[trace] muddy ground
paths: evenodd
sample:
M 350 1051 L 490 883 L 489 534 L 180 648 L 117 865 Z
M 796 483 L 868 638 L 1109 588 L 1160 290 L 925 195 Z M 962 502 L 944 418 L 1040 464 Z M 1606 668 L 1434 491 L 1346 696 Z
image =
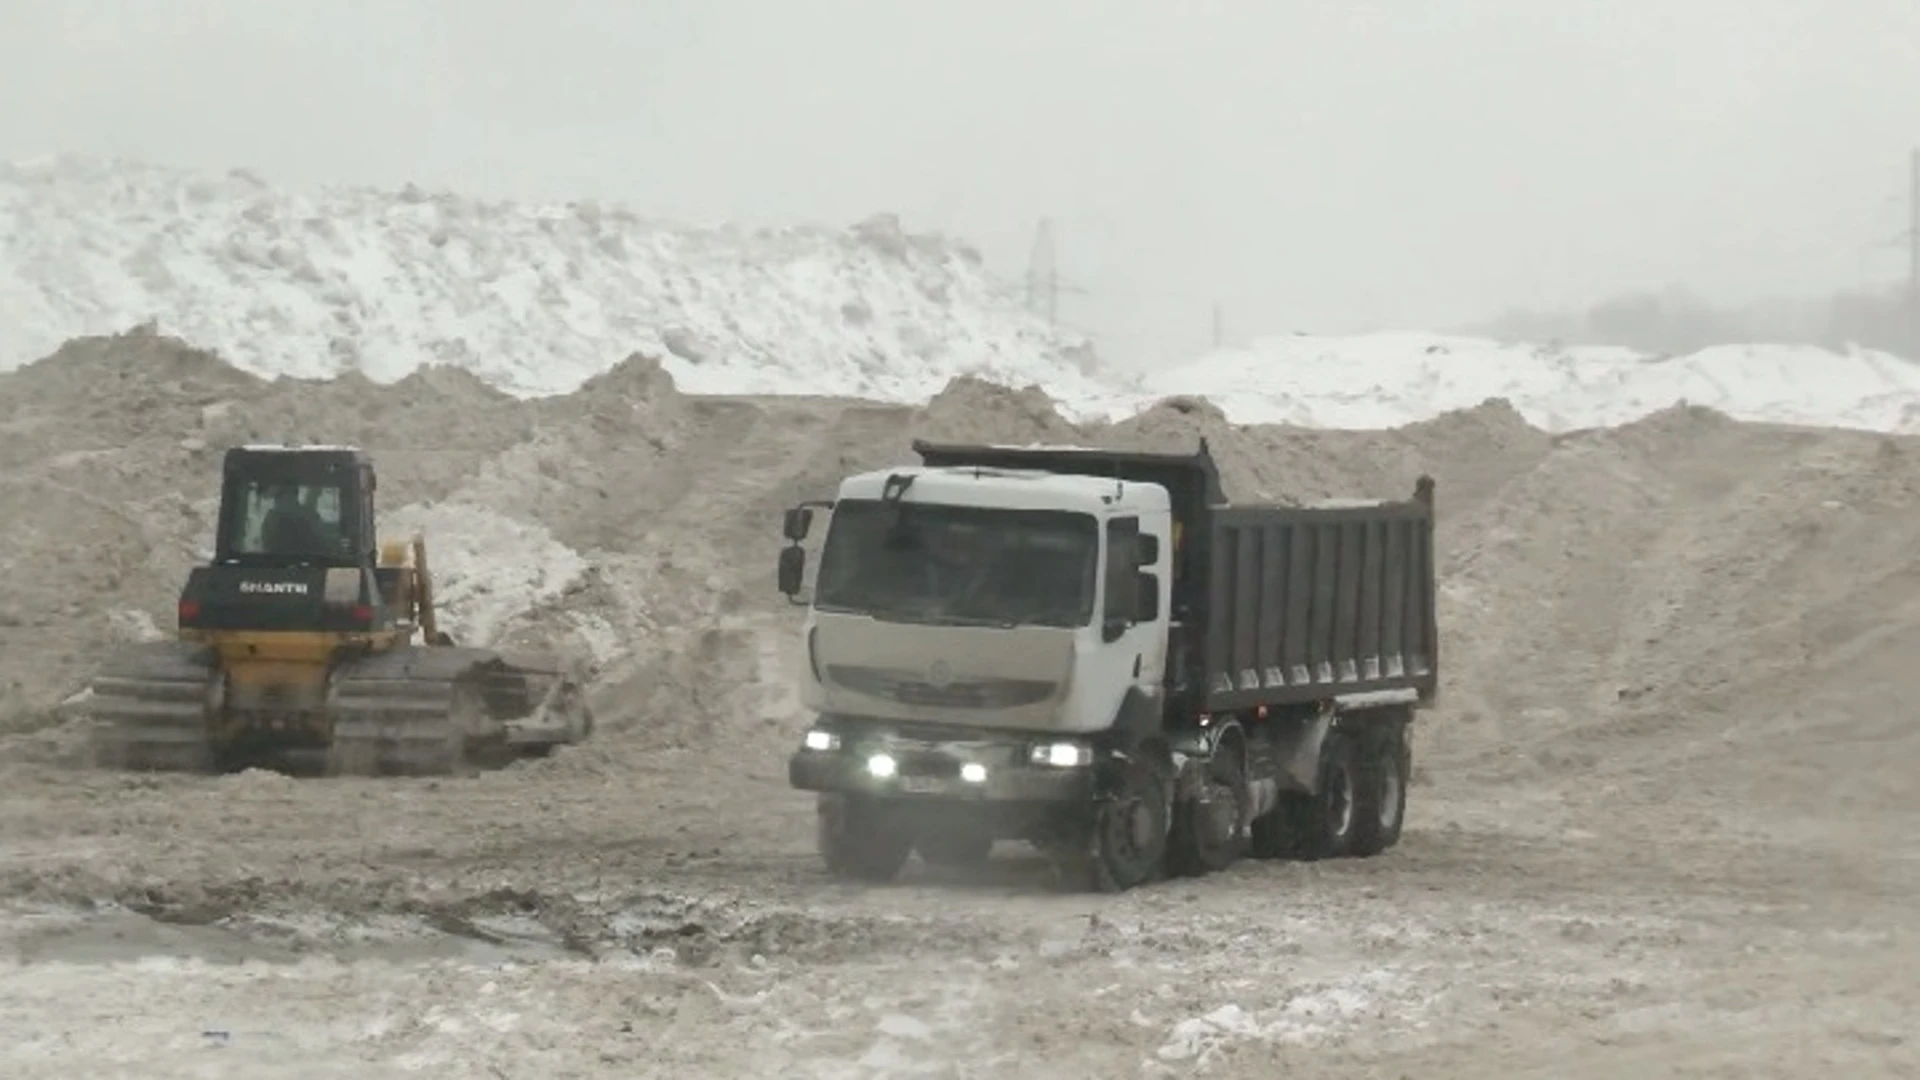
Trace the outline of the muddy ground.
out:
M 138 336 L 85 341 L 0 381 L 3 739 L 0 745 L 0 1071 L 8 1076 L 1101 1077 L 1120 1075 L 1514 1077 L 1916 1075 L 1920 746 L 1906 705 L 1920 673 L 1920 440 L 1737 424 L 1702 410 L 1673 410 L 1621 429 L 1548 437 L 1498 403 L 1387 433 L 1232 428 L 1204 406 L 1173 402 L 1115 428 L 1075 429 L 1037 397 L 961 382 L 923 410 L 836 400 L 687 398 L 641 359 L 566 397 L 521 403 L 446 371 L 394 385 L 261 383 L 174 342 Z M 1406 838 L 1380 859 L 1323 864 L 1247 863 L 1207 881 L 1164 883 L 1117 898 L 1056 895 L 1016 849 L 970 881 L 916 867 L 891 888 L 830 884 L 811 855 L 811 803 L 786 787 L 783 760 L 803 724 L 789 692 L 796 618 L 771 588 L 779 509 L 858 467 L 903 457 L 913 434 L 1000 441 L 1044 438 L 1176 447 L 1207 435 L 1239 499 L 1406 494 L 1422 470 L 1440 482 L 1445 701 L 1422 722 Z M 594 663 L 602 730 L 595 743 L 470 780 L 123 777 L 85 767 L 81 724 L 59 710 L 100 650 L 164 627 L 181 575 L 204 541 L 222 446 L 247 439 L 357 441 L 378 455 L 384 504 L 442 549 L 456 623 L 501 643 L 570 651 Z

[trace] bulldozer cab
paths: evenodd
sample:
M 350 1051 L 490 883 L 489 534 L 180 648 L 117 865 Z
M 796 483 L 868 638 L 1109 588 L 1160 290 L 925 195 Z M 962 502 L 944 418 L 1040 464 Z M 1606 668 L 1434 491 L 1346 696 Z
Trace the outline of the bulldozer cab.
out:
M 409 629 L 419 589 L 413 588 L 412 567 L 381 567 L 374 522 L 374 475 L 370 459 L 357 448 L 244 446 L 226 453 L 212 562 L 192 569 L 179 600 L 179 630 L 195 636 L 285 631 L 354 635 Z
M 344 447 L 246 447 L 235 447 L 226 453 L 214 560 L 216 565 L 247 567 L 361 567 L 377 562 L 373 500 L 375 480 L 371 462 L 361 450 Z

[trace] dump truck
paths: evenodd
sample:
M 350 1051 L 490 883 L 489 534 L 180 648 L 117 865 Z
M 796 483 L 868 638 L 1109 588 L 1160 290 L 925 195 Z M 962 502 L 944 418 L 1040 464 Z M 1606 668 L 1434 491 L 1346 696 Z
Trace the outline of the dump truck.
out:
M 251 445 L 226 450 L 213 554 L 210 563 L 192 568 L 178 597 L 176 639 L 135 644 L 106 659 L 88 686 L 81 706 L 95 721 L 94 746 L 99 764 L 137 771 L 218 771 L 263 764 L 359 775 L 447 775 L 534 755 L 589 737 L 594 723 L 580 679 L 569 671 L 515 664 L 492 650 L 460 645 L 441 627 L 424 536 L 382 543 L 376 537 L 376 476 L 371 457 L 357 447 Z
M 1164 877 L 1217 873 L 1240 857 L 1316 859 L 1375 856 L 1400 840 L 1412 762 L 1410 725 L 1438 693 L 1433 478 L 1421 475 L 1406 501 L 1349 500 L 1305 507 L 1228 502 L 1205 440 L 1193 454 L 1121 452 L 1080 447 L 913 444 L 921 463 L 847 476 L 832 499 L 800 503 L 784 514 L 777 587 L 805 610 L 801 694 L 812 721 L 789 760 L 789 785 L 817 795 L 819 852 L 831 875 L 876 882 L 893 879 L 913 852 L 934 866 L 979 864 L 1000 840 L 1025 840 L 1046 854 L 1067 886 L 1118 892 Z M 828 519 L 812 574 L 806 542 L 818 510 Z

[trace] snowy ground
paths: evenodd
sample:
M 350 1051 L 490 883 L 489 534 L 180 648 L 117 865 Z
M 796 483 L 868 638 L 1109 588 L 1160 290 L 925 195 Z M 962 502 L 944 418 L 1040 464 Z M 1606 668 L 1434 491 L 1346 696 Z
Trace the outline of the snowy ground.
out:
M 1817 854 L 1702 835 L 1696 849 L 1632 854 L 1597 832 L 1559 840 L 1474 827 L 1430 792 L 1402 851 L 1378 861 L 1319 866 L 1245 864 L 1221 878 L 1105 898 L 1051 896 L 1016 854 L 973 881 L 916 872 L 894 889 L 853 889 L 820 882 L 792 835 L 724 841 L 701 826 L 677 839 L 707 853 L 663 852 L 647 841 L 583 845 L 586 824 L 617 821 L 609 800 L 553 789 L 550 819 L 507 829 L 515 841 L 545 839 L 550 857 L 525 860 L 475 830 L 506 827 L 497 809 L 446 793 L 428 799 L 464 817 L 423 816 L 419 799 L 403 801 L 413 824 L 376 826 L 360 811 L 359 869 L 338 862 L 351 847 L 314 837 L 298 852 L 243 824 L 269 808 L 314 820 L 367 793 L 356 785 L 248 783 L 244 779 L 124 793 L 151 818 L 144 830 L 204 830 L 247 875 L 224 881 L 197 855 L 173 871 L 154 864 L 106 910 L 16 906 L 0 923 L 0 1070 L 10 1077 L 356 1076 L 899 1077 L 1398 1075 L 1449 1077 L 1676 1075 L 1804 1076 L 1817 1065 L 1888 1077 L 1920 1066 L 1909 1020 L 1920 999 L 1906 972 L 1918 925 L 1899 893 L 1915 884 L 1910 865 L 1886 864 L 1868 901 L 1855 878 L 1844 892 L 1809 887 L 1805 867 Z M 84 851 L 14 841 L 0 860 L 0 874 L 40 864 L 50 892 L 96 870 L 119 876 L 114 857 L 130 836 Z M 100 813 L 83 809 L 68 827 L 88 832 Z

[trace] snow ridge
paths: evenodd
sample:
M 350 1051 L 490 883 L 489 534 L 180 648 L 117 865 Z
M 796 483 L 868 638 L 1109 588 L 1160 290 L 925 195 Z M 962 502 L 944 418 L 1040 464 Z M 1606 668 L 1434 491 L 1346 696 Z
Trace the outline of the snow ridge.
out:
M 337 187 L 302 193 L 279 190 L 249 172 L 202 173 L 129 161 L 64 156 L 0 167 L 0 371 L 37 360 L 75 336 L 116 333 L 148 321 L 257 375 L 323 378 L 354 370 L 386 383 L 430 362 L 457 365 L 519 397 L 564 393 L 636 350 L 660 357 L 680 388 L 693 393 L 835 394 L 894 400 L 922 400 L 962 373 L 1016 385 L 1039 384 L 1068 399 L 1105 393 L 1087 374 L 1091 345 L 1028 313 L 989 277 L 972 248 L 940 236 L 908 234 L 887 214 L 846 229 L 693 228 L 655 222 L 594 201 L 544 206 L 487 201 L 442 193 Z
M 1501 397 L 1545 430 L 1617 425 L 1686 401 L 1740 419 L 1899 432 L 1920 432 L 1920 366 L 1880 352 L 1766 345 L 1724 346 L 1669 358 L 1619 348 L 1538 346 L 1415 332 L 1338 337 L 1280 336 L 1214 352 L 1129 382 L 1093 373 L 1090 343 L 1026 312 L 985 270 L 976 251 L 955 239 L 907 233 L 887 214 L 844 229 L 686 228 L 592 202 L 533 206 L 421 191 L 338 187 L 307 193 L 281 191 L 248 172 L 202 173 L 122 160 L 63 157 L 0 167 L 0 372 L 53 354 L 64 341 L 149 324 L 263 377 L 323 378 L 354 371 L 387 383 L 429 363 L 457 366 L 519 397 L 566 393 L 636 351 L 656 357 L 685 393 L 834 395 L 919 404 L 963 374 L 1018 388 L 1038 384 L 1071 419 L 1120 418 L 1168 394 L 1210 398 L 1232 422 L 1352 428 L 1388 428 Z
M 1680 356 L 1652 356 L 1616 347 L 1515 345 L 1482 339 L 1418 333 L 1385 333 L 1346 337 L 1299 335 L 1259 339 L 1246 348 L 1220 350 L 1146 378 L 1145 389 L 1155 395 L 1181 394 L 1211 399 L 1233 422 L 1344 428 L 1389 428 L 1502 397 L 1533 424 L 1548 431 L 1620 425 L 1680 403 L 1708 407 L 1741 420 L 1899 432 L 1920 431 L 1920 365 L 1885 353 L 1855 349 L 1841 354 L 1807 346 L 1727 344 Z

